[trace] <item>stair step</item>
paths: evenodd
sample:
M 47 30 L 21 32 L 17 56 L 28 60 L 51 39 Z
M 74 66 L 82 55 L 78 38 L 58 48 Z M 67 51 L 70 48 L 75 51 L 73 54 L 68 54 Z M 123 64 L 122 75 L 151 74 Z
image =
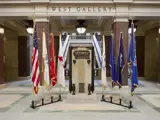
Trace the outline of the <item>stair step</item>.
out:
M 68 94 L 65 100 L 65 102 L 69 102 L 73 103 L 71 102 L 76 103 L 93 103 L 97 102 L 97 98 L 96 94 L 94 94 L 90 95 L 86 94 L 82 93 L 84 94 L 79 93 L 75 95 Z

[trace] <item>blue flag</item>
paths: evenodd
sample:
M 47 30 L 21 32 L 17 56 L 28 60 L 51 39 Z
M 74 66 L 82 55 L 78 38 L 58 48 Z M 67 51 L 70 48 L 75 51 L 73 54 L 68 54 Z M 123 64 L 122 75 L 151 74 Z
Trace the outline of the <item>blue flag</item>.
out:
M 124 56 L 123 43 L 123 37 L 121 32 L 120 34 L 120 46 L 118 59 L 117 72 L 117 81 L 116 81 L 120 87 L 122 83 L 122 74 L 124 67 L 125 63 L 124 60 Z
M 113 85 L 114 86 L 116 82 L 116 63 L 115 56 L 114 43 L 113 36 L 111 36 L 111 40 L 110 51 L 110 61 L 111 73 Z
M 131 60 L 132 62 L 131 57 L 131 47 L 132 49 L 131 39 L 130 42 L 128 54 L 128 65 L 131 65 Z
M 131 77 L 131 95 L 135 94 L 134 93 L 135 88 L 138 87 L 138 74 L 137 65 L 136 50 L 136 44 L 134 30 L 134 25 L 132 22 L 131 31 L 132 29 L 131 34 L 131 38 L 129 52 L 129 57 L 128 61 L 130 66 L 128 67 L 130 67 Z

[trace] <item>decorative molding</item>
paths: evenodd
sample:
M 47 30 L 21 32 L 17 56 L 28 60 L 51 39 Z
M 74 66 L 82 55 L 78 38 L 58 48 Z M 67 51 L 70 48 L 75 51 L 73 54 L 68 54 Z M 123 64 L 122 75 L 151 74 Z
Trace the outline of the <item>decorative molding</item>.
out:
M 79 4 L 84 3 L 82 4 L 87 3 L 100 3 L 102 4 L 107 3 L 107 4 L 114 3 L 120 3 L 120 4 L 124 3 L 127 4 L 125 3 L 131 4 L 129 3 L 140 4 L 160 4 L 160 1 L 158 0 L 98 0 L 100 1 L 96 0 L 0 0 L 0 4 L 18 4 L 16 3 L 20 4 L 24 4 L 25 2 L 25 4 L 29 3 L 27 4 L 38 3 L 48 3 L 46 4 L 51 3 L 49 4 L 55 3 L 53 4 L 58 3 L 56 4 L 63 3 L 61 4 L 68 3 L 66 4 L 71 3 L 81 3 Z
M 49 22 L 49 19 L 45 17 L 44 18 L 42 17 L 40 18 L 36 18 L 35 21 L 38 22 Z
M 115 17 L 114 22 L 129 22 L 129 19 L 125 17 Z
M 134 0 L 113 0 L 114 3 L 133 3 Z
M 30 0 L 30 3 L 49 3 L 51 1 L 49 0 Z M 26 0 L 26 1 L 27 1 L 28 0 Z
M 44 18 L 42 17 L 57 16 L 108 16 L 113 17 L 111 16 L 118 17 L 124 17 L 128 18 L 133 17 L 156 17 L 160 16 L 160 4 L 151 5 L 151 4 L 144 5 L 142 4 L 122 4 L 124 3 L 118 4 L 99 4 L 100 9 L 97 5 L 97 4 L 93 3 L 89 5 L 89 6 L 84 4 L 80 4 L 81 9 L 78 13 L 77 8 L 78 5 L 73 4 L 69 4 L 66 6 L 69 6 L 73 8 L 73 10 L 70 9 L 70 11 L 66 11 L 62 10 L 65 8 L 60 8 L 62 9 L 60 13 L 59 11 L 59 7 L 65 7 L 64 6 L 64 4 L 51 4 L 47 5 L 47 4 L 36 5 L 32 3 L 33 4 L 24 4 L 18 5 L 20 4 L 14 4 L 8 3 L 8 5 L 0 4 L 0 16 L 6 17 L 11 16 L 11 17 L 16 16 L 23 16 L 21 17 L 27 16 L 27 17 L 31 16 L 31 17 L 35 15 L 37 17 Z M 97 12 L 90 11 L 91 8 L 87 8 L 90 6 L 95 6 L 97 7 L 96 10 Z M 104 11 L 102 11 L 104 6 L 107 9 Z M 53 10 L 53 8 L 58 7 L 56 10 L 54 9 L 55 10 Z M 100 13 L 98 9 L 101 11 Z

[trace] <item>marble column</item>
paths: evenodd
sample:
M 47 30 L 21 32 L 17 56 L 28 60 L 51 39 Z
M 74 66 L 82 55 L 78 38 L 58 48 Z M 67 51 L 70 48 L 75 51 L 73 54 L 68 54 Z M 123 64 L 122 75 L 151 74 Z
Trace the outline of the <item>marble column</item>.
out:
M 160 85 L 160 32 L 157 38 L 158 42 L 158 82 Z M 160 28 L 159 27 L 159 29 L 160 29 Z
M 3 84 L 4 84 L 4 29 L 2 28 L 0 28 L 0 85 Z
M 128 20 L 128 18 L 115 18 L 113 25 L 113 29 L 115 44 L 115 50 L 116 62 L 117 64 L 119 52 L 120 41 L 119 43 L 120 39 L 120 32 L 123 32 L 123 41 L 124 55 L 125 65 L 122 77 L 122 85 L 128 85 L 128 25 L 129 27 L 128 23 L 129 25 Z
M 49 39 L 50 31 L 50 27 L 49 20 L 46 18 L 36 18 L 35 22 L 36 20 L 36 28 L 37 32 L 38 42 L 39 56 L 39 58 L 40 62 L 39 60 L 40 64 L 40 85 L 43 86 L 44 85 L 44 81 L 42 79 L 42 73 L 41 75 L 42 71 L 42 33 L 44 30 L 46 37 L 46 42 L 49 47 L 49 41 L 48 43 Z

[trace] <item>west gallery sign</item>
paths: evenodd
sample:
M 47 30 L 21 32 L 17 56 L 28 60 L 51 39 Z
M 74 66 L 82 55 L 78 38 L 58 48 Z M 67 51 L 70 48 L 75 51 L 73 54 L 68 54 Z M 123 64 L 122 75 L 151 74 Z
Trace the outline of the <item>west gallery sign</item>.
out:
M 86 13 L 87 12 L 91 12 L 96 13 L 94 12 L 98 13 L 103 12 L 101 13 L 108 12 L 112 12 L 113 8 L 114 7 L 108 6 L 53 6 L 51 7 L 53 12 L 81 12 Z

